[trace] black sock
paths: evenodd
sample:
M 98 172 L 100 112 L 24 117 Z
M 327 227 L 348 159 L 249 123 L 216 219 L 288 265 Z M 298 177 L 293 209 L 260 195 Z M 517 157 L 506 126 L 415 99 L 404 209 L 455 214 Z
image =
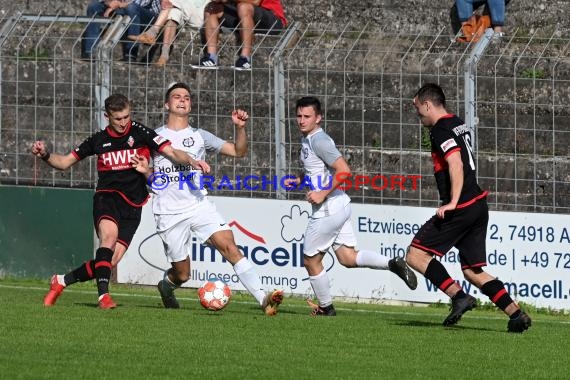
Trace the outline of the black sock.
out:
M 97 284 L 98 291 L 99 297 L 109 292 L 109 284 L 111 275 L 111 271 L 112 267 L 111 262 L 113 256 L 113 252 L 110 248 L 101 247 L 96 251 L 95 266 L 95 276 Z
M 521 315 L 522 311 L 519 309 L 514 312 L 514 313 L 509 316 L 511 320 L 512 319 L 516 319 Z
M 436 259 L 432 259 L 428 265 L 424 274 L 425 277 L 441 290 L 444 292 L 452 285 L 455 283 L 443 265 Z
M 467 296 L 467 295 L 464 291 L 460 289 L 452 298 L 452 300 L 455 300 L 463 298 Z
M 70 285 L 77 282 L 84 282 L 93 279 L 95 270 L 95 264 L 93 260 L 89 260 L 82 265 L 70 272 L 64 275 L 64 281 L 66 285 Z
M 497 307 L 504 311 L 513 301 L 509 294 L 506 290 L 502 281 L 495 279 L 485 283 L 481 287 L 481 292 L 487 296 Z

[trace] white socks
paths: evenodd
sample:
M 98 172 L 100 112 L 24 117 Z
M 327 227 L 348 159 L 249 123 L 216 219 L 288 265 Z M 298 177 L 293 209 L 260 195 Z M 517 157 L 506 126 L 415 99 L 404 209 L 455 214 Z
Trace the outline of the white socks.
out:
M 265 297 L 265 293 L 262 288 L 261 280 L 258 274 L 256 273 L 254 268 L 247 258 L 244 257 L 236 263 L 233 267 L 234 271 L 238 276 L 241 282 L 250 294 L 254 296 L 261 306 Z
M 332 298 L 330 290 L 330 283 L 329 278 L 327 272 L 323 268 L 322 272 L 315 276 L 309 276 L 310 283 L 317 298 L 321 307 L 325 307 L 332 304 Z
M 374 269 L 379 269 L 383 270 L 388 269 L 389 258 L 377 252 L 366 250 L 361 250 L 357 252 L 356 259 L 356 263 L 358 267 L 364 267 Z

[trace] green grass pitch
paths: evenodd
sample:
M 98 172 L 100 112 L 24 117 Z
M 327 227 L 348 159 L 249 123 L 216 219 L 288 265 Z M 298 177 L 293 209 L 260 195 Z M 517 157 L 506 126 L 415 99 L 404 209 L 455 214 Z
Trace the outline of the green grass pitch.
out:
M 455 328 L 440 326 L 448 311 L 445 307 L 403 307 L 335 302 L 338 314 L 335 318 L 311 317 L 304 300 L 287 296 L 277 317 L 265 317 L 250 295 L 234 294 L 230 303 L 222 312 L 211 312 L 200 308 L 195 290 L 181 289 L 177 292 L 182 308 L 178 310 L 165 310 L 154 287 L 112 285 L 112 294 L 119 307 L 113 310 L 99 310 L 96 306 L 96 289 L 93 283 L 75 285 L 66 290 L 52 308 L 43 308 L 42 299 L 48 287 L 47 281 L 0 279 L 0 378 L 6 379 L 340 379 L 567 379 L 569 375 L 570 319 L 567 315 L 531 314 L 533 325 L 525 334 L 510 334 L 506 332 L 507 319 L 502 313 L 492 310 L 477 310 L 467 313 Z

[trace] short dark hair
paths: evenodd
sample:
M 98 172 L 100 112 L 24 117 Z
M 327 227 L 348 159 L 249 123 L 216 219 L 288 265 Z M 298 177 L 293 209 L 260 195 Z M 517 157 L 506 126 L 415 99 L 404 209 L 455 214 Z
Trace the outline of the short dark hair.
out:
M 116 112 L 121 111 L 129 107 L 130 107 L 130 103 L 127 97 L 121 94 L 113 94 L 105 99 L 105 103 L 104 105 L 106 113 Z
M 308 96 L 307 97 L 303 97 L 297 100 L 296 102 L 296 106 L 295 110 L 297 111 L 300 108 L 309 107 L 313 107 L 314 110 L 316 115 L 322 115 L 321 103 L 320 102 L 316 97 Z
M 165 95 L 165 102 L 167 102 L 172 91 L 176 89 L 181 88 L 187 90 L 190 95 L 191 92 L 190 87 L 185 83 L 181 82 L 177 82 L 173 84 L 167 89 L 167 91 Z
M 414 96 L 414 98 L 417 97 L 420 102 L 430 101 L 436 106 L 441 106 L 446 107 L 446 102 L 445 95 L 442 89 L 438 84 L 432 83 L 427 83 L 422 86 L 417 92 Z

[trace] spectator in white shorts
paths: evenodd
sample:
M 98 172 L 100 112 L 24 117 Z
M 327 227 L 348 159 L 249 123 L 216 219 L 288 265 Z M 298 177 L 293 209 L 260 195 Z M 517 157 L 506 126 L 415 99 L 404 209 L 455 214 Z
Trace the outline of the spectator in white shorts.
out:
M 201 28 L 204 22 L 204 9 L 209 0 L 161 0 L 161 10 L 153 26 L 143 33 L 139 35 L 128 36 L 129 39 L 149 45 L 154 45 L 162 27 L 164 26 L 163 35 L 163 43 L 160 57 L 155 64 L 157 66 L 163 66 L 167 64 L 170 56 L 170 51 L 176 37 L 176 32 L 179 25 L 188 25 L 192 28 L 197 29 Z
M 171 265 L 164 275 L 164 279 L 157 284 L 165 308 L 180 308 L 173 291 L 190 279 L 190 258 L 188 254 L 192 233 L 198 241 L 214 246 L 232 266 L 240 281 L 249 292 L 255 298 L 266 315 L 275 315 L 283 297 L 283 290 L 277 290 L 266 292 L 262 289 L 261 279 L 250 262 L 241 252 L 235 243 L 233 233 L 216 209 L 215 205 L 208 199 L 206 190 L 200 188 L 202 173 L 188 166 L 176 165 L 168 160 L 164 160 L 159 156 L 154 156 L 154 168 L 149 168 L 147 160 L 141 155 L 134 159 L 136 169 L 150 179 L 163 179 L 167 186 L 157 191 L 153 198 L 153 208 L 158 234 L 163 241 L 167 258 Z M 191 108 L 190 89 L 185 83 L 175 83 L 167 90 L 165 98 L 165 107 L 168 112 L 167 124 L 155 130 L 160 137 L 170 136 L 173 147 L 178 147 L 192 157 L 204 157 L 207 151 L 219 153 L 231 157 L 243 157 L 247 151 L 247 137 L 245 129 L 248 116 L 247 112 L 239 109 L 232 112 L 232 119 L 236 132 L 235 143 L 225 141 L 206 131 L 189 125 L 189 116 Z M 171 176 L 178 177 L 166 181 Z
M 326 251 L 332 247 L 341 265 L 350 268 L 368 268 L 380 270 L 390 270 L 401 278 L 411 290 L 417 288 L 417 279 L 414 273 L 407 265 L 404 259 L 398 256 L 391 259 L 377 252 L 357 249 L 357 244 L 351 221 L 350 199 L 343 190 L 339 189 L 341 175 L 348 176 L 352 172 L 330 136 L 324 132 L 320 125 L 322 114 L 320 101 L 313 97 L 303 97 L 296 102 L 297 123 L 302 135 L 300 158 L 305 174 L 296 178 L 284 180 L 285 185 L 292 188 L 310 182 L 314 188 L 306 194 L 306 199 L 312 206 L 312 213 L 304 237 L 304 264 L 309 276 L 311 286 L 318 300 L 318 304 L 309 301 L 314 316 L 335 316 L 336 312 L 333 305 L 328 274 L 322 263 Z

